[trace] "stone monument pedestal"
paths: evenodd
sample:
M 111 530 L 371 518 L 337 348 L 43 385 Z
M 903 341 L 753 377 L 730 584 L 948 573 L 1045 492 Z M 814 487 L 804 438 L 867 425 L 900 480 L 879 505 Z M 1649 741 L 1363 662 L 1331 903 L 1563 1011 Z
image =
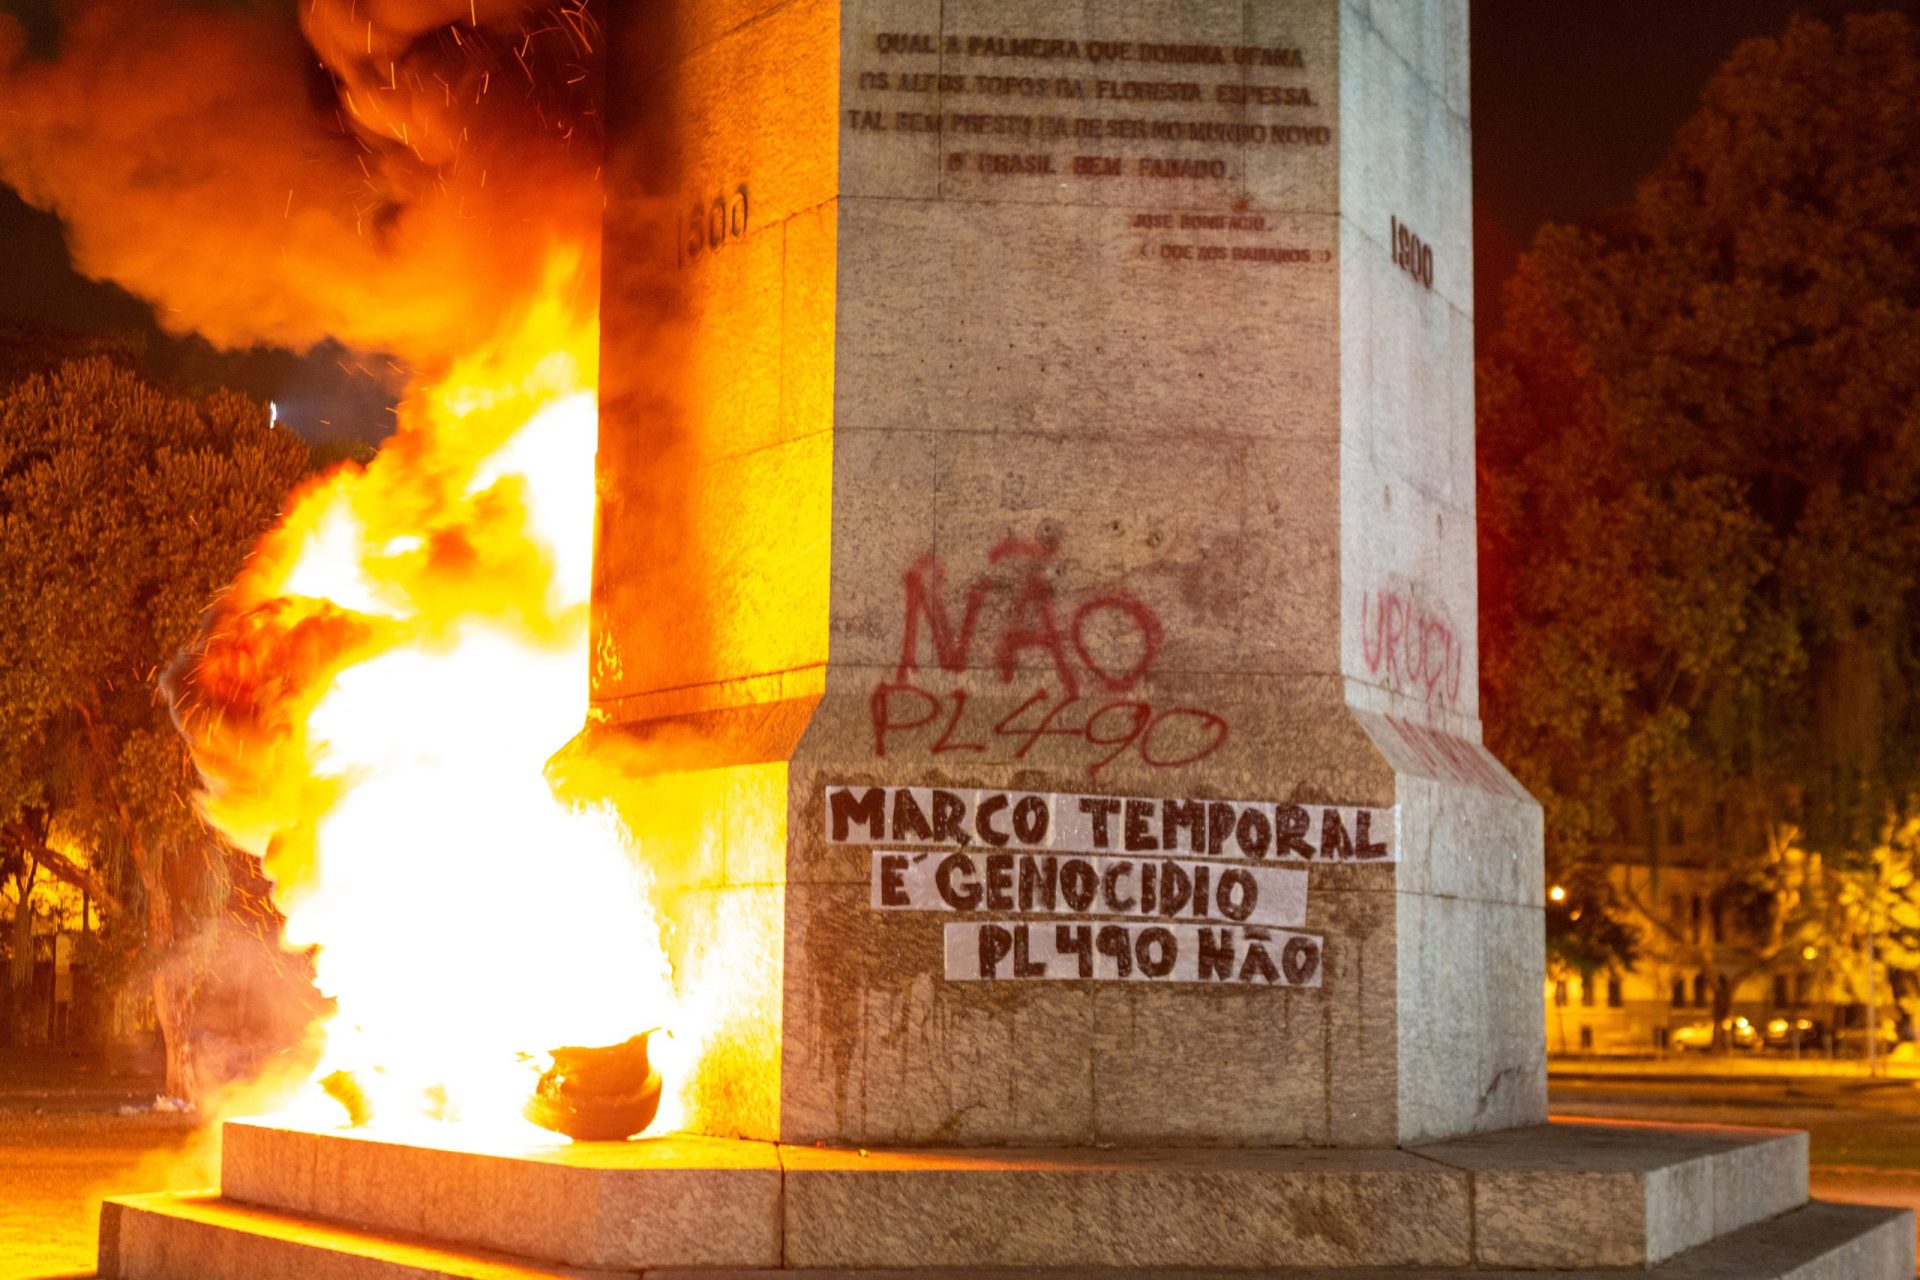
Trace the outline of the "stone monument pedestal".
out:
M 351 1277 L 355 1280 L 635 1275 L 778 1276 L 1254 1273 L 1292 1280 L 1428 1280 L 1557 1275 L 1617 1280 L 1629 1274 L 1684 1280 L 1904 1280 L 1914 1273 L 1914 1223 L 1907 1212 L 1807 1203 L 1805 1135 L 1770 1130 L 1552 1124 L 1403 1150 L 1007 1149 L 842 1149 L 679 1136 L 500 1153 L 415 1147 L 357 1134 L 235 1122 L 226 1126 L 221 1195 L 136 1197 L 108 1202 L 103 1214 L 99 1275 L 105 1280 L 251 1280 L 256 1276 Z
M 1104 0 L 1064 7 L 1011 0 L 691 0 L 623 9 L 612 28 L 592 725 L 572 755 L 600 768 L 653 866 L 677 964 L 700 1008 L 720 1008 L 694 1087 L 693 1125 L 710 1134 L 797 1143 L 1395 1147 L 1545 1119 L 1540 810 L 1479 741 L 1465 12 L 1459 4 L 1306 0 Z
M 511 1153 L 439 1151 L 358 1135 L 230 1124 L 220 1195 L 109 1202 L 99 1269 L 108 1280 L 576 1275 L 1255 1273 L 1301 1280 L 1522 1276 L 1910 1280 L 1915 1256 L 1910 1214 L 1807 1203 L 1805 1138 L 1770 1132 L 1546 1124 L 1540 810 L 1482 745 L 1478 718 L 1466 5 L 1458 0 L 665 0 L 612 6 L 592 724 L 561 767 L 618 802 L 646 851 L 697 1047 L 685 1136 Z

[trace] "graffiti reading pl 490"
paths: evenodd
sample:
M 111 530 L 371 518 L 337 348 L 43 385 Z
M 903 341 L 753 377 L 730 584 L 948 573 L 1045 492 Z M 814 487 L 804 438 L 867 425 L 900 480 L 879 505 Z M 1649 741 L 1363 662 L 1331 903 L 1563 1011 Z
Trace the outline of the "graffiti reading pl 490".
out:
M 1155 769 L 1194 764 L 1217 750 L 1230 735 L 1227 720 L 1204 707 L 1155 705 L 1137 692 L 1163 646 L 1164 630 L 1155 609 L 1129 591 L 1108 588 L 1063 601 L 1048 570 L 1059 549 L 1050 542 L 1009 537 L 990 550 L 987 570 L 968 584 L 956 618 L 948 606 L 944 566 L 932 552 L 917 558 L 903 577 L 904 616 L 900 657 L 892 679 L 880 682 L 870 696 L 875 755 L 883 757 L 904 740 L 937 756 L 953 752 L 1024 761 L 1043 741 L 1083 745 L 1087 775 L 1093 776 L 1130 751 Z M 969 691 L 957 681 L 946 682 L 923 668 L 922 636 L 937 670 L 958 677 L 970 669 L 977 639 L 985 645 L 991 675 L 1003 687 L 1039 673 L 1033 690 L 1004 716 L 969 709 Z M 981 636 L 983 619 L 992 635 Z

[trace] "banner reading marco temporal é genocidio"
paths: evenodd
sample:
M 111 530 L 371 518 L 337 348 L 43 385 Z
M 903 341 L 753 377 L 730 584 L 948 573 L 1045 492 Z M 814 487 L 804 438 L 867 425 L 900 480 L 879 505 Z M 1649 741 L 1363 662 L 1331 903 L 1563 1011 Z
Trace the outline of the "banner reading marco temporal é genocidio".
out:
M 872 845 L 869 905 L 878 912 L 917 911 L 966 916 L 1048 916 L 1052 920 L 989 919 L 946 923 L 943 928 L 944 975 L 949 981 L 1054 980 L 1133 981 L 1288 988 L 1320 987 L 1324 939 L 1291 930 L 1305 923 L 1309 864 L 1395 862 L 1395 811 L 1356 806 L 1099 796 L 958 788 L 831 785 L 825 789 L 825 836 L 832 845 Z
M 1351 806 L 1165 798 L 1133 798 L 992 790 L 832 785 L 826 788 L 825 835 L 834 844 L 946 845 L 953 847 L 1099 853 L 1159 853 L 1258 860 L 1352 862 L 1391 862 L 1397 859 L 1394 810 Z

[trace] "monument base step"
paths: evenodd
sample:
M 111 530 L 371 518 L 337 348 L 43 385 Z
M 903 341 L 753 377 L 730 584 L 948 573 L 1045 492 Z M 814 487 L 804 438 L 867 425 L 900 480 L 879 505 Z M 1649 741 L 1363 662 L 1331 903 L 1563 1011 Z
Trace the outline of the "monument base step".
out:
M 162 1194 L 109 1199 L 102 1205 L 98 1267 L 99 1280 L 257 1280 L 264 1277 L 298 1277 L 305 1280 L 593 1280 L 631 1274 L 556 1267 L 504 1255 L 334 1224 L 241 1204 L 210 1194 Z
M 206 1280 L 270 1274 L 360 1280 L 402 1276 L 773 1275 L 1129 1275 L 1228 1274 L 1317 1277 L 1653 1274 L 1731 1280 L 1914 1280 L 1911 1214 L 1808 1204 L 1805 1134 L 1707 1126 L 1559 1123 L 1478 1135 L 1411 1150 L 1311 1149 L 840 1149 L 674 1135 L 637 1141 L 462 1150 L 378 1133 L 247 1121 L 225 1126 L 220 1195 L 115 1202 L 102 1213 L 102 1274 L 120 1280 Z
M 102 1210 L 100 1280 L 254 1280 L 268 1276 L 326 1280 L 604 1280 L 617 1275 L 644 1275 L 647 1280 L 1006 1280 L 1024 1275 L 1057 1280 L 1188 1280 L 1223 1274 L 1217 1269 L 924 1268 L 897 1270 L 660 1269 L 614 1272 L 556 1267 L 242 1205 L 210 1195 L 157 1195 L 109 1200 Z M 1553 1276 L 1584 1280 L 1907 1280 L 1915 1274 L 1913 1216 L 1906 1211 L 1814 1202 L 1645 1269 L 1496 1271 L 1472 1268 L 1242 1269 L 1230 1273 L 1251 1280 L 1541 1280 Z
M 876 1271 L 941 1267 L 1217 1268 L 1244 1272 L 1284 1262 L 1298 1268 L 1479 1267 L 1487 1271 L 1647 1267 L 1807 1203 L 1806 1136 L 1777 1130 L 1572 1123 L 1535 1126 L 1408 1149 L 854 1149 L 780 1145 L 676 1135 L 630 1142 L 467 1150 L 411 1143 L 378 1133 L 235 1121 L 224 1130 L 221 1193 L 230 1200 L 284 1213 L 563 1265 L 635 1274 L 667 1267 Z

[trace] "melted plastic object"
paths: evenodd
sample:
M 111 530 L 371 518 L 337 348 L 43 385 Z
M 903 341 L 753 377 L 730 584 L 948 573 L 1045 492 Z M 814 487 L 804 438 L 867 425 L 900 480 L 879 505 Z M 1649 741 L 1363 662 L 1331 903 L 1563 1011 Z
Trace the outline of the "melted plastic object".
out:
M 522 1114 L 535 1125 L 579 1141 L 619 1141 L 641 1132 L 654 1120 L 661 1102 L 662 1078 L 647 1056 L 650 1030 L 617 1045 L 598 1047 L 567 1046 L 552 1051 L 553 1065 L 540 1079 Z

